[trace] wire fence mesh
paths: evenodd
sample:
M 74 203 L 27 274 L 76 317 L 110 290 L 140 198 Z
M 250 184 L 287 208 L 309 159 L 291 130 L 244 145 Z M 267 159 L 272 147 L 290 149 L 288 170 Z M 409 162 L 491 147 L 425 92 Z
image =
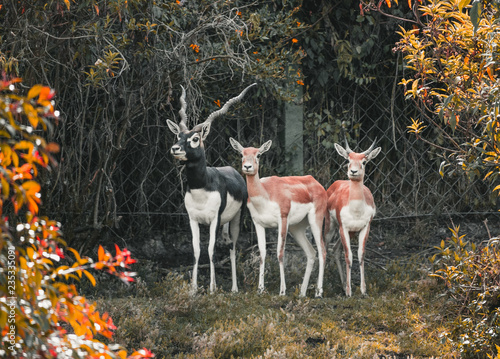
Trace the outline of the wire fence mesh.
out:
M 406 126 L 411 116 L 416 116 L 414 108 L 404 99 L 400 89 L 395 86 L 395 77 L 378 78 L 369 84 L 359 85 L 351 82 L 332 85 L 322 109 L 317 110 L 305 102 L 303 147 L 304 173 L 312 175 L 327 188 L 334 180 L 346 178 L 345 161 L 334 150 L 333 143 L 349 138 L 351 149 L 365 150 L 377 138 L 377 145 L 382 147 L 382 152 L 368 167 L 365 183 L 373 192 L 378 209 L 377 219 L 448 214 L 495 212 L 500 208 L 498 196 L 492 193 L 492 186 L 480 180 L 470 180 L 459 172 L 442 178 L 439 173 L 440 153 L 426 145 L 407 132 Z M 113 170 L 103 183 L 111 200 L 101 201 L 99 211 L 112 212 L 114 217 L 121 217 L 120 227 L 128 232 L 167 231 L 187 230 L 187 215 L 183 203 L 184 185 L 182 169 L 168 151 L 176 140 L 174 135 L 169 132 L 164 119 L 157 116 L 144 116 L 134 130 L 131 138 L 114 161 Z M 206 144 L 207 161 L 211 166 L 229 165 L 239 169 L 240 159 L 230 146 L 229 137 L 236 137 L 242 144 L 257 146 L 269 139 L 273 139 L 273 148 L 263 157 L 261 175 L 289 175 L 289 151 L 285 148 L 282 134 L 284 123 L 274 101 L 264 101 L 260 103 L 244 103 L 231 109 L 231 114 L 214 122 Z M 90 217 L 93 208 L 86 211 Z

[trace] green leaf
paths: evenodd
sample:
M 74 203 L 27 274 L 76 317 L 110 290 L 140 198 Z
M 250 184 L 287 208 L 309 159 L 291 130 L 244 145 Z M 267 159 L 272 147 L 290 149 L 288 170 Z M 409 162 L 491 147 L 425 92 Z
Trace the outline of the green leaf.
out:
M 480 0 L 474 0 L 469 14 L 474 28 L 474 32 L 475 34 L 479 26 L 480 17 L 481 13 L 481 4 Z

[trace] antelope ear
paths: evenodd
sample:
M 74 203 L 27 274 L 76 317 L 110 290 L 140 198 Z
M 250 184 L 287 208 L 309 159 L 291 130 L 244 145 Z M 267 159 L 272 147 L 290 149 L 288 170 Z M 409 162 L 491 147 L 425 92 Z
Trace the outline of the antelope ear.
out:
M 370 152 L 367 156 L 367 160 L 369 161 L 375 158 L 381 151 L 381 147 L 378 147 L 376 148 Z
M 230 143 L 233 148 L 234 149 L 239 153 L 241 154 L 242 153 L 244 148 L 243 147 L 238 141 L 231 137 L 230 138 Z
M 266 152 L 270 149 L 272 144 L 272 140 L 270 140 L 266 142 L 260 147 L 258 152 L 261 154 L 265 153 Z
M 171 132 L 173 132 L 177 137 L 181 131 L 178 125 L 172 121 L 167 119 L 166 121 L 169 128 Z
M 202 124 L 201 133 L 201 137 L 203 141 L 205 140 L 208 135 L 210 131 L 211 122 L 206 122 Z
M 349 158 L 347 150 L 343 148 L 343 147 L 336 143 L 334 143 L 334 146 L 339 155 L 340 155 L 344 158 L 348 160 Z

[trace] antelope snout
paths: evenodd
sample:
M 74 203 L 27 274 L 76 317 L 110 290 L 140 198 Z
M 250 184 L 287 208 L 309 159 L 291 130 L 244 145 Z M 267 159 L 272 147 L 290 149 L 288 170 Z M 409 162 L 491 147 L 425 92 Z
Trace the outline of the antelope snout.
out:
M 178 145 L 173 145 L 170 151 L 171 153 L 174 157 L 175 158 L 179 160 L 185 161 L 187 160 L 186 156 L 186 152 L 182 150 L 182 147 Z
M 179 145 L 173 145 L 171 148 L 171 153 L 173 154 L 177 154 L 175 153 L 180 152 L 181 148 Z
M 244 163 L 242 166 L 242 169 L 243 173 L 253 173 L 254 168 L 252 164 L 248 164 Z

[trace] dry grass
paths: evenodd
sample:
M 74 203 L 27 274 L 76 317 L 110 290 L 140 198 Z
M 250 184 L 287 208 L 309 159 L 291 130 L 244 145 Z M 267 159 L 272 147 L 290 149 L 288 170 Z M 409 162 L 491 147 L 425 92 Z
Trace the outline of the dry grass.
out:
M 172 272 L 147 285 L 143 282 L 136 284 L 133 295 L 125 298 L 106 299 L 102 296 L 97 300 L 103 311 L 109 312 L 118 328 L 114 340 L 130 348 L 147 347 L 155 353 L 157 358 L 399 358 L 454 357 L 452 349 L 441 340 L 441 333 L 446 330 L 440 308 L 442 304 L 434 298 L 434 284 L 420 268 L 417 260 L 410 264 L 403 265 L 393 262 L 384 270 L 373 269 L 369 271 L 369 296 L 363 298 L 358 292 L 350 299 L 340 294 L 340 285 L 333 281 L 326 286 L 324 299 L 298 298 L 299 276 L 290 275 L 290 281 L 297 288 L 289 288 L 289 295 L 282 297 L 275 295 L 278 291 L 272 284 L 278 281 L 270 274 L 276 272 L 271 264 L 269 281 L 269 293 L 257 295 L 252 278 L 245 278 L 240 293 L 234 294 L 219 290 L 214 296 L 203 292 L 194 297 L 189 296 L 189 283 L 182 274 Z M 327 279 L 337 275 L 333 268 L 329 268 Z

